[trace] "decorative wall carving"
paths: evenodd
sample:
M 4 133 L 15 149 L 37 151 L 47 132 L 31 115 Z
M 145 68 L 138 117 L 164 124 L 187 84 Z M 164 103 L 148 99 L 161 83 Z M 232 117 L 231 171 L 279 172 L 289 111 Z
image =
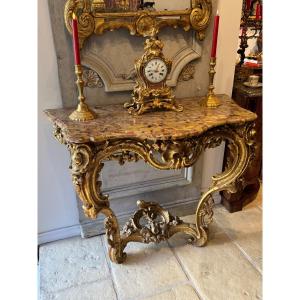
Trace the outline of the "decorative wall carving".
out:
M 126 51 L 128 56 L 125 63 L 122 53 L 115 54 L 107 55 L 108 51 L 107 49 L 103 49 L 103 51 L 99 51 L 98 47 L 102 45 L 95 40 L 87 45 L 82 58 L 82 64 L 96 72 L 101 78 L 104 84 L 106 92 L 132 91 L 135 85 L 136 73 L 133 67 L 135 59 L 140 56 L 140 50 L 132 49 L 128 40 L 125 45 L 121 45 L 124 47 L 128 47 Z M 173 66 L 167 80 L 167 85 L 172 87 L 176 86 L 180 75 L 185 67 L 194 60 L 201 58 L 202 54 L 202 47 L 196 39 L 195 36 L 191 36 L 187 39 L 173 40 L 165 43 L 168 50 L 164 50 L 165 55 L 173 61 Z M 191 73 L 192 74 L 195 67 L 189 66 L 187 70 L 184 70 L 185 77 L 188 76 L 192 79 Z M 143 43 L 141 39 L 141 46 L 142 48 Z
M 100 88 L 104 87 L 104 84 L 102 80 L 98 74 L 93 70 L 86 68 L 83 71 L 83 77 L 84 85 L 85 87 L 94 88 Z
M 193 79 L 196 71 L 196 67 L 194 63 L 189 63 L 183 68 L 178 78 L 178 82 L 187 81 Z
M 103 88 L 104 84 L 102 80 L 99 75 L 95 71 L 88 68 L 84 68 L 83 73 L 84 86 L 86 87 L 93 88 Z M 178 78 L 178 82 L 182 82 L 187 81 L 193 79 L 196 71 L 196 65 L 193 63 L 188 63 L 182 70 Z M 128 74 L 117 74 L 116 76 L 117 78 L 121 78 L 124 80 L 135 80 L 136 76 L 136 72 L 133 68 Z

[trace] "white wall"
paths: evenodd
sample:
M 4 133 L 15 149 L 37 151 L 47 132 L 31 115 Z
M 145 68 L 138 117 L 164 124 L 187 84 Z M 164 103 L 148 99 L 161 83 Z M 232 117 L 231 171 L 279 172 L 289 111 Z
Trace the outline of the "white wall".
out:
M 68 168 L 69 164 L 69 155 L 64 146 L 59 144 L 52 136 L 52 126 L 42 111 L 47 108 L 57 108 L 62 106 L 57 69 L 57 62 L 54 47 L 50 22 L 47 0 L 40 0 L 38 3 L 38 16 L 39 20 L 38 27 L 38 122 L 38 172 L 39 176 L 38 187 L 38 223 L 39 243 L 47 242 L 58 238 L 62 238 L 66 235 L 79 234 L 78 217 L 75 194 L 72 184 Z M 60 230 L 67 227 L 67 230 Z
M 57 108 L 62 106 L 58 77 L 57 64 L 53 42 L 47 0 L 40 0 L 38 11 L 39 18 L 38 29 L 38 45 L 39 49 L 38 68 L 39 75 L 38 86 L 38 120 L 39 128 L 38 132 L 39 144 L 38 154 L 39 182 L 38 198 L 39 204 L 38 209 L 39 219 L 38 223 L 39 243 L 42 243 L 79 234 L 78 216 L 76 200 L 68 168 L 69 164 L 69 155 L 65 146 L 59 144 L 52 136 L 52 127 L 49 121 L 47 120 L 42 111 L 48 108 Z M 220 22 L 219 36 L 217 58 L 217 72 L 215 80 L 216 92 L 231 95 L 236 55 L 236 47 L 238 38 L 240 17 L 242 4 L 242 0 L 218 0 L 218 9 L 221 17 Z M 221 147 L 207 151 L 204 155 L 204 174 L 209 176 L 221 171 L 222 165 L 224 148 Z
M 242 0 L 218 0 L 216 9 L 220 15 L 219 32 L 218 39 L 216 72 L 214 84 L 215 84 L 215 93 L 224 94 L 231 96 L 233 84 L 235 67 L 238 38 L 239 36 L 240 21 L 242 9 Z M 224 142 L 221 146 L 216 148 L 205 151 L 203 161 L 203 173 L 205 175 L 203 186 L 209 187 L 211 181 L 210 177 L 222 171 L 225 143 Z M 215 199 L 215 203 L 220 201 L 220 197 Z
M 242 8 L 242 0 L 218 0 L 218 10 L 220 17 L 219 32 L 218 41 L 217 56 L 217 60 L 215 80 L 215 93 L 224 93 L 231 96 L 233 84 L 235 65 L 236 60 L 237 46 L 239 38 L 240 23 Z

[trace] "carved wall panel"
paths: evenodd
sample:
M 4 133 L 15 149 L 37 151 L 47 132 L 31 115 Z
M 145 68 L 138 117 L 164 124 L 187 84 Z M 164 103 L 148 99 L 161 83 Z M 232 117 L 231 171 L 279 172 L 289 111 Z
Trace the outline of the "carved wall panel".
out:
M 104 83 L 106 92 L 127 91 L 132 91 L 135 83 L 135 76 L 134 63 L 135 59 L 141 56 L 143 52 L 143 38 L 131 37 L 125 35 L 121 31 L 110 33 L 109 42 L 103 42 L 103 38 L 109 38 L 106 36 L 99 37 L 93 35 L 86 43 L 82 53 L 82 64 L 94 71 L 100 76 Z M 178 78 L 184 67 L 192 61 L 201 57 L 202 51 L 200 43 L 196 40 L 195 35 L 191 33 L 177 32 L 172 29 L 165 29 L 160 36 L 165 45 L 164 53 L 173 60 L 173 67 L 167 82 L 171 86 L 176 86 Z

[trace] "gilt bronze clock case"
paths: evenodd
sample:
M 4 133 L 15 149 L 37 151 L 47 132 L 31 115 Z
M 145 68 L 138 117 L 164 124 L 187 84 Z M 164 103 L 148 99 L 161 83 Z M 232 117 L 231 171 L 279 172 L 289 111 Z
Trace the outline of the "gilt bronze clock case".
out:
M 151 37 L 145 41 L 144 48 L 144 53 L 140 59 L 136 60 L 135 64 L 135 68 L 137 76 L 136 83 L 132 94 L 132 98 L 130 102 L 125 103 L 124 107 L 128 109 L 129 113 L 139 115 L 152 110 L 159 109 L 173 110 L 179 112 L 183 110 L 182 105 L 177 105 L 171 88 L 166 83 L 168 74 L 170 73 L 172 66 L 172 62 L 164 57 L 163 50 L 163 42 L 156 37 Z M 167 72 L 162 80 L 156 83 L 150 81 L 145 72 L 146 66 L 155 58 L 164 62 L 167 68 Z

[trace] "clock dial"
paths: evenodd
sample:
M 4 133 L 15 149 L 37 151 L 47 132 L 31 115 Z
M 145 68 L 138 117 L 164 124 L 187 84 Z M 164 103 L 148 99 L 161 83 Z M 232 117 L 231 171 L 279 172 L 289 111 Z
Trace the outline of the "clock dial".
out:
M 168 72 L 166 63 L 163 60 L 159 58 L 155 58 L 151 60 L 146 64 L 144 73 L 147 80 L 152 83 L 159 83 L 163 81 L 166 77 Z

